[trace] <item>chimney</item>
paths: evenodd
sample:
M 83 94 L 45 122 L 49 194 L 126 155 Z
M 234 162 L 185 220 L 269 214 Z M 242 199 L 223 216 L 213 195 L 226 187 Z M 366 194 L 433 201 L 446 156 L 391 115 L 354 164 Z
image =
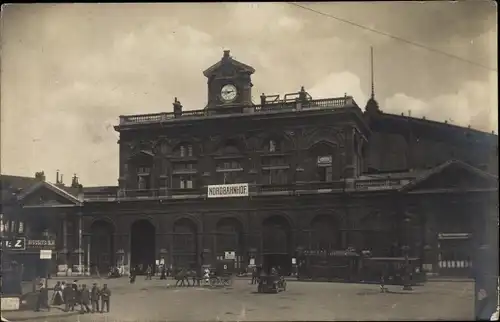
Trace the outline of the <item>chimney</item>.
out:
M 224 50 L 223 58 L 226 59 L 230 58 L 230 50 Z
M 180 102 L 178 101 L 177 97 L 175 97 L 173 105 L 174 115 L 174 117 L 181 117 L 182 115 L 182 106 Z
M 76 174 L 75 173 L 72 179 L 71 187 L 74 188 L 78 188 L 79 186 L 78 178 Z
M 60 185 L 64 185 L 63 180 L 63 174 L 61 174 L 60 179 L 60 183 L 59 181 Z
M 59 184 L 60 183 L 59 179 L 60 181 L 59 176 L 59 170 L 56 170 L 56 184 Z
M 45 171 L 39 171 L 41 172 L 36 172 L 35 175 L 35 179 L 41 181 L 45 181 L 46 179 L 44 172 Z

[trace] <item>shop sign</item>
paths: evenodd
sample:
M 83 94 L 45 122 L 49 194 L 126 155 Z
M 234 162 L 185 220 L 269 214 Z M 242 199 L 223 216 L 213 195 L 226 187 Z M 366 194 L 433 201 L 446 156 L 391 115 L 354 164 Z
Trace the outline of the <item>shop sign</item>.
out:
M 213 185 L 209 185 L 207 189 L 207 198 L 215 198 L 238 197 L 245 197 L 249 195 L 249 186 L 247 182 L 242 184 L 233 184 Z
M 27 241 L 27 247 L 30 248 L 55 248 L 55 240 L 31 240 L 31 239 Z
M 15 238 L 3 241 L 3 246 L 6 248 L 4 249 L 15 250 L 25 250 L 26 248 L 26 239 L 23 237 L 17 237 L 19 238 Z

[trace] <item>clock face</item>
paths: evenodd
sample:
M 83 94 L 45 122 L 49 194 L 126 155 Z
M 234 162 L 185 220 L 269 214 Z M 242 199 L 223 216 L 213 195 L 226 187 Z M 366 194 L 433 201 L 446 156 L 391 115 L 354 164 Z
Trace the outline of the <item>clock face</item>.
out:
M 234 100 L 236 98 L 237 94 L 237 89 L 234 85 L 230 84 L 226 84 L 228 85 L 223 86 L 221 92 L 221 99 L 225 102 L 230 102 Z

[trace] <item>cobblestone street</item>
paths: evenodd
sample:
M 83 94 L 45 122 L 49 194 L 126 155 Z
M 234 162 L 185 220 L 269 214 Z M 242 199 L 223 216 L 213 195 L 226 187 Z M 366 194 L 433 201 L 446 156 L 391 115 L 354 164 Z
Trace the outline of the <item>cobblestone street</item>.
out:
M 44 321 L 49 319 L 55 321 L 158 321 L 163 320 L 190 321 L 213 320 L 231 321 L 290 320 L 431 320 L 435 319 L 450 320 L 471 320 L 473 316 L 473 282 L 431 282 L 419 287 L 410 292 L 404 292 L 398 286 L 389 286 L 389 294 L 380 294 L 378 285 L 304 282 L 289 281 L 287 291 L 277 294 L 256 294 L 256 285 L 250 285 L 248 280 L 236 280 L 231 289 L 211 289 L 196 287 L 173 287 L 171 279 L 167 282 L 158 280 L 146 281 L 140 276 L 134 285 L 127 284 L 128 279 L 98 280 L 99 284 L 107 282 L 112 291 L 111 314 L 88 314 L 82 315 L 65 313 L 54 307 L 50 313 L 20 312 L 5 312 L 4 317 L 12 321 Z M 81 280 L 89 286 L 94 280 Z

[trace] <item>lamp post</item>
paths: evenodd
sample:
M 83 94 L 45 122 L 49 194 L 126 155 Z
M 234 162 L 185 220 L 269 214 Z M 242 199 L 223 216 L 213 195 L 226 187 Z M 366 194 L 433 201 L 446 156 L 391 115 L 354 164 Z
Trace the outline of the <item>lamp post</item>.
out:
M 406 236 L 405 244 L 402 248 L 404 256 L 405 261 L 404 268 L 403 286 L 403 290 L 411 291 L 412 289 L 410 275 L 410 269 L 409 252 L 410 248 L 409 243 L 410 236 L 409 238 L 410 230 L 409 228 L 410 224 L 410 219 L 407 217 L 404 219 Z
M 44 277 L 48 279 L 49 277 L 49 273 L 50 267 L 49 269 L 51 259 L 44 259 L 45 261 L 45 272 Z M 49 237 L 50 235 L 48 229 L 45 229 L 42 234 L 47 243 L 47 246 L 49 243 Z

